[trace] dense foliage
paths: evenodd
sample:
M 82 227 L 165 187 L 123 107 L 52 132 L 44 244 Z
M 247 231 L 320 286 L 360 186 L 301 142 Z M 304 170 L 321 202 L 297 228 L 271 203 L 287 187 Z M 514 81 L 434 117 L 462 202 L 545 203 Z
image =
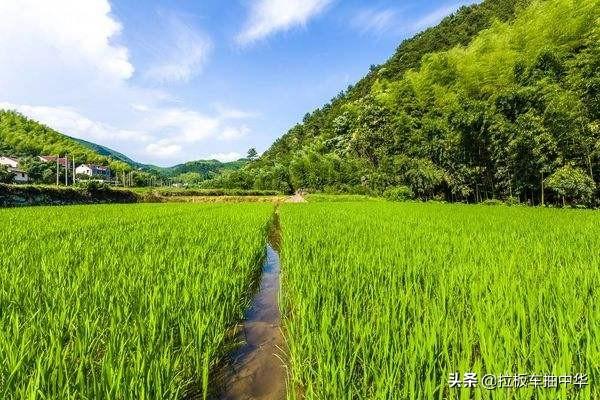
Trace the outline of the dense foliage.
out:
M 450 205 L 380 202 L 286 204 L 280 210 L 282 233 L 282 306 L 284 331 L 288 345 L 290 377 L 288 399 L 400 399 L 404 400 L 461 399 L 551 400 L 600 398 L 600 386 L 593 384 L 599 379 L 600 333 L 596 325 L 600 314 L 600 252 L 600 214 L 590 211 L 519 207 L 488 207 L 481 205 Z M 556 376 L 583 373 L 588 375 L 588 386 L 561 385 L 557 388 L 507 387 L 487 390 L 480 385 L 484 374 L 513 376 L 519 374 Z M 476 389 L 449 389 L 449 375 L 455 373 L 476 372 L 481 382 Z
M 545 185 L 547 178 L 566 166 L 586 173 L 592 181 L 593 198 L 598 199 L 596 185 L 600 177 L 600 2 L 596 0 L 536 0 L 526 7 L 528 2 L 490 1 L 463 9 L 434 28 L 404 43 L 388 63 L 373 69 L 367 78 L 328 105 L 312 113 L 275 143 L 261 159 L 242 171 L 215 180 L 217 185 L 291 190 L 301 188 L 345 191 L 368 190 L 381 193 L 390 186 L 407 186 L 421 199 L 438 198 L 459 201 L 480 201 L 490 198 L 513 198 L 534 204 L 562 201 L 562 194 Z M 570 198 L 579 203 L 590 203 L 591 197 Z
M 106 185 L 93 181 L 86 184 L 80 184 L 75 187 L 42 186 L 36 185 L 5 185 L 0 183 L 0 207 L 20 206 L 31 205 L 54 205 L 77 204 L 108 203 L 134 203 L 142 200 L 134 192 L 127 190 L 116 190 L 111 188 Z
M 5 209 L 0 211 L 0 306 L 0 399 L 57 399 L 163 399 L 206 398 L 211 370 L 227 349 L 228 330 L 241 318 L 249 303 L 250 292 L 264 254 L 267 229 L 273 205 L 239 204 L 234 207 L 219 205 L 155 205 L 82 206 Z

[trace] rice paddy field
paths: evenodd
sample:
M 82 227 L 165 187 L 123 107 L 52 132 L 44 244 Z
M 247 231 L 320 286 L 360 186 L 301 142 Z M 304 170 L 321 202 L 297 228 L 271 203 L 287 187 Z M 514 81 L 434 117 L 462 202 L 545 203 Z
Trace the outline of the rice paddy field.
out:
M 594 211 L 386 202 L 347 197 L 337 200 L 330 196 L 300 204 L 136 204 L 0 209 L 0 399 L 212 399 L 215 369 L 234 348 L 233 328 L 243 317 L 256 290 L 269 230 L 277 211 L 281 230 L 281 289 L 278 297 L 286 345 L 287 400 L 372 399 L 600 399 L 600 213 Z M 484 375 L 511 377 L 522 373 L 530 377 L 587 375 L 588 384 L 559 383 L 554 387 L 508 384 L 491 389 L 481 386 Z M 478 381 L 474 387 L 451 387 L 453 373 L 462 379 L 465 373 L 477 373 Z
M 291 371 L 288 399 L 600 399 L 600 213 L 589 211 L 430 204 L 354 203 L 285 204 L 279 212 L 283 234 L 281 303 Z M 587 373 L 589 385 L 558 384 L 556 388 L 544 388 L 541 384 L 487 389 L 480 386 L 484 374 L 509 376 L 517 374 L 559 376 Z M 478 373 L 479 383 L 475 388 L 450 388 L 450 373 Z
M 215 362 L 227 351 L 227 331 L 243 316 L 265 251 L 267 228 L 272 217 L 273 205 L 254 204 L 222 205 L 116 205 L 20 208 L 0 210 L 0 399 L 179 399 L 193 395 L 203 398 L 209 391 L 209 373 Z

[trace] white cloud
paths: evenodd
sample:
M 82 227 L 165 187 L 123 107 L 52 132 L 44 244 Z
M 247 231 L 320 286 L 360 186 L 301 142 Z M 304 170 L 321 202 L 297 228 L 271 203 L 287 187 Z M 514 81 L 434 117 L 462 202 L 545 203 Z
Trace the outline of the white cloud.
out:
M 241 45 L 246 45 L 251 44 L 265 38 L 274 33 L 288 30 L 294 27 L 305 25 L 310 19 L 323 12 L 328 5 L 332 3 L 332 0 L 257 0 L 252 3 L 249 17 L 245 27 L 236 37 L 236 42 Z
M 38 68 L 42 65 L 55 71 L 61 71 L 65 75 L 73 74 L 74 78 L 81 78 L 81 70 L 93 71 L 96 80 L 106 80 L 110 81 L 130 78 L 135 70 L 129 60 L 127 48 L 116 45 L 111 41 L 121 32 L 121 26 L 110 14 L 110 5 L 107 0 L 90 0 L 86 1 L 74 0 L 19 0 L 19 1 L 0 1 L 0 14 L 3 20 L 0 26 L 0 60 L 11 60 L 0 62 L 0 90 L 4 91 L 14 78 L 20 78 L 24 74 L 29 74 L 32 86 L 47 76 L 37 76 Z M 12 64 L 17 60 L 27 60 L 24 70 L 15 69 Z
M 162 140 L 156 143 L 152 143 L 146 146 L 145 151 L 149 154 L 158 158 L 169 158 L 177 155 L 182 151 L 182 146 L 172 143 L 168 140 Z
M 251 115 L 247 113 L 233 108 L 231 112 L 224 108 L 215 115 L 206 115 L 193 110 L 181 108 L 155 109 L 143 108 L 144 115 L 140 117 L 141 124 L 140 128 L 146 131 L 162 133 L 163 138 L 145 148 L 145 152 L 152 156 L 161 156 L 175 155 L 186 148 L 198 143 L 211 139 L 230 141 L 240 139 L 249 133 L 250 129 L 245 125 L 232 124 L 232 120 L 237 120 L 242 115 Z M 161 147 L 168 147 L 168 151 L 160 151 Z
M 211 154 L 206 157 L 201 157 L 203 158 L 210 159 L 214 159 L 222 162 L 226 162 L 235 161 L 243 157 L 242 156 L 241 154 L 236 152 L 230 152 L 228 153 L 217 153 Z
M 352 26 L 361 32 L 366 33 L 370 32 L 379 34 L 383 33 L 393 27 L 393 25 L 397 17 L 397 11 L 390 9 L 385 9 L 381 10 L 375 9 L 363 9 L 358 12 L 351 21 Z
M 161 83 L 183 81 L 188 81 L 194 76 L 200 72 L 213 48 L 213 44 L 210 38 L 175 15 L 170 15 L 163 18 L 167 25 L 158 43 L 154 43 L 156 50 L 157 59 L 149 69 L 144 74 L 144 78 L 160 82 Z
M 199 147 L 207 153 L 220 150 L 218 144 L 223 140 L 233 140 L 249 133 L 243 121 L 252 117 L 252 113 L 222 106 L 208 112 L 200 112 L 175 101 L 167 92 L 138 85 L 130 79 L 135 70 L 126 47 L 118 43 L 121 26 L 112 13 L 108 0 L 12 0 L 0 0 L 0 11 L 3 21 L 0 26 L 0 108 L 16 110 L 70 136 L 89 140 L 122 152 L 141 162 L 154 162 L 167 165 L 189 160 L 199 153 Z M 157 80 L 186 80 L 198 73 L 206 59 L 209 39 L 179 20 L 170 21 L 168 38 L 158 46 L 174 44 L 173 52 L 160 63 L 154 63 L 147 73 Z

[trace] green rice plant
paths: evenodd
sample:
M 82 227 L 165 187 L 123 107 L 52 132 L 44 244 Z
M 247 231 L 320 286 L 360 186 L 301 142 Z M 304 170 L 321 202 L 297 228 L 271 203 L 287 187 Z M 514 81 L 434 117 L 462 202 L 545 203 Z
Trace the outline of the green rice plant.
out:
M 281 304 L 291 372 L 288 399 L 591 399 L 600 398 L 600 241 L 600 212 L 589 211 L 385 202 L 288 204 L 281 207 L 280 216 L 283 234 Z M 590 384 L 577 388 L 573 385 L 561 385 L 555 389 L 539 387 L 485 389 L 480 384 L 475 388 L 450 388 L 449 375 L 455 373 L 475 372 L 481 380 L 484 374 L 538 374 L 554 376 L 586 373 Z
M 4 209 L 0 213 L 0 399 L 178 399 L 191 395 L 207 398 L 210 372 L 227 350 L 228 331 L 243 316 L 264 255 L 268 226 L 274 206 L 261 204 L 219 205 L 188 205 L 138 204 Z

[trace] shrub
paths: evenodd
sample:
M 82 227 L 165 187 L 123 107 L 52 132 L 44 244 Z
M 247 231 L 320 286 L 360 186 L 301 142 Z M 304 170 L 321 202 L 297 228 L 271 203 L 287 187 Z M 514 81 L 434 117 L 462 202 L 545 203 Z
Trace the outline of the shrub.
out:
M 90 180 L 86 181 L 78 182 L 77 187 L 78 187 L 83 189 L 89 193 L 94 194 L 92 193 L 106 192 L 111 190 L 110 186 L 105 182 L 96 180 Z
M 506 204 L 502 201 L 497 199 L 488 199 L 482 202 L 483 205 L 494 206 L 502 205 Z
M 127 190 L 115 190 L 111 189 L 104 184 L 94 185 L 85 188 L 77 187 L 63 187 L 36 185 L 8 185 L 0 184 L 0 207 L 5 207 L 25 205 L 53 205 L 76 204 L 109 203 L 134 203 L 139 200 L 135 193 Z
M 595 183 L 591 177 L 585 173 L 582 169 L 568 165 L 559 169 L 547 179 L 547 186 L 559 196 L 562 198 L 563 206 L 568 202 L 574 204 L 589 204 L 596 188 Z
M 384 197 L 388 200 L 393 201 L 405 201 L 410 200 L 414 198 L 414 193 L 410 187 L 404 186 L 396 186 L 398 187 L 393 187 L 386 189 L 384 193 Z
M 10 172 L 6 166 L 2 165 L 0 165 L 0 183 L 11 183 L 15 177 L 14 173 Z
M 506 205 L 511 206 L 515 206 L 520 205 L 520 202 L 518 198 L 513 196 L 509 196 L 506 200 L 505 203 Z

